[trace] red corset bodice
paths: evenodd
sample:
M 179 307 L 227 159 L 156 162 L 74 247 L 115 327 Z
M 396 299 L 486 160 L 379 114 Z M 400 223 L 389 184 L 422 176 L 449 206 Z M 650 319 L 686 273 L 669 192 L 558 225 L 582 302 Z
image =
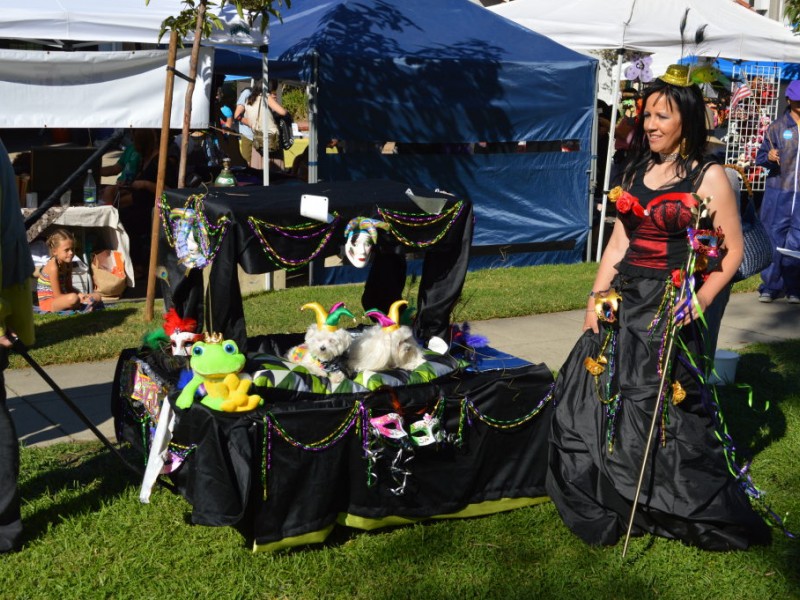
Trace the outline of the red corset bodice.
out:
M 631 243 L 621 264 L 666 271 L 670 271 L 683 265 L 687 257 L 688 249 L 686 228 L 691 224 L 693 219 L 692 208 L 697 206 L 697 202 L 691 192 L 691 182 L 683 181 L 670 189 L 652 190 L 643 185 L 642 176 L 637 176 L 626 197 L 617 201 L 618 218 L 622 221 Z

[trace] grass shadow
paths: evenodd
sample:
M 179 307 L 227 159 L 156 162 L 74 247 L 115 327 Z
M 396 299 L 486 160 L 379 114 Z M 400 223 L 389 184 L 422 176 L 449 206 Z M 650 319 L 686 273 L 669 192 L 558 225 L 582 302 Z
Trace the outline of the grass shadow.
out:
M 742 354 L 737 369 L 737 384 L 717 388 L 722 409 L 726 419 L 729 433 L 735 442 L 737 450 L 743 453 L 742 458 L 751 458 L 787 434 L 787 421 L 780 404 L 796 391 L 796 383 L 800 378 L 800 371 L 795 363 L 800 351 L 800 341 L 791 341 L 772 345 L 769 352 L 760 351 L 758 345 L 753 347 L 753 351 Z M 784 365 L 780 370 L 777 365 Z
M 98 511 L 111 500 L 119 498 L 128 488 L 139 486 L 140 476 L 128 469 L 109 451 L 98 443 L 76 445 L 72 444 L 56 444 L 44 450 L 39 449 L 35 452 L 23 451 L 20 485 L 20 496 L 26 504 L 36 506 L 41 504 L 43 508 L 36 508 L 29 514 L 24 515 L 24 545 L 48 535 L 50 530 L 75 515 Z M 120 447 L 120 452 L 133 465 L 138 457 L 131 451 Z M 34 459 L 36 466 L 27 466 L 24 461 Z M 35 477 L 25 478 L 25 473 L 36 472 Z
M 77 314 L 66 317 L 48 315 L 45 319 L 36 319 L 36 348 L 41 349 L 80 337 L 89 332 L 96 335 L 120 326 L 130 317 L 138 313 L 137 309 L 132 307 L 120 308 L 109 308 L 94 312 Z

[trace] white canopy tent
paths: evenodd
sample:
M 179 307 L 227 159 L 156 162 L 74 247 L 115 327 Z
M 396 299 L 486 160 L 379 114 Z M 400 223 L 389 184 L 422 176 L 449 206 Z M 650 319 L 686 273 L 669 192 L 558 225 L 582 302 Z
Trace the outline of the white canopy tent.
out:
M 178 15 L 186 6 L 179 0 L 134 0 L 27 0 L 0 10 L 0 38 L 20 40 L 41 44 L 45 50 L 0 50 L 0 97 L 4 97 L 4 110 L 0 116 L 0 127 L 10 128 L 67 127 L 160 127 L 162 123 L 164 99 L 164 68 L 167 62 L 167 50 L 156 50 L 162 21 L 169 17 Z M 258 27 L 251 28 L 240 20 L 233 6 L 211 7 L 225 26 L 203 41 L 203 45 L 236 45 L 259 46 L 266 42 Z M 208 125 L 209 101 L 214 54 L 206 48 L 199 57 L 193 98 L 191 128 L 202 128 Z M 92 44 L 124 42 L 146 44 L 154 49 L 114 52 L 52 51 L 48 49 L 73 49 Z M 176 124 L 182 121 L 187 80 L 176 78 L 170 120 Z M 190 50 L 186 48 L 177 54 L 176 72 L 188 74 Z M 191 45 L 193 34 L 184 39 L 184 45 Z
M 161 128 L 163 119 L 166 50 L 152 50 L 109 52 L 93 52 L 89 51 L 61 52 L 18 50 L 0 50 L 0 95 L 3 99 L 3 109 L 0 113 L 0 128 Z M 200 129 L 208 126 L 212 63 L 212 49 L 201 48 L 192 103 L 191 127 Z M 172 123 L 182 123 L 187 80 L 177 77 L 170 113 Z M 190 73 L 190 49 L 179 50 L 176 60 L 176 72 Z
M 5 5 L 0 13 L 0 38 L 31 40 L 58 40 L 64 42 L 128 42 L 157 44 L 161 24 L 166 18 L 177 15 L 187 6 L 180 0 L 151 0 L 148 5 L 145 0 L 26 0 L 21 3 Z M 266 42 L 257 25 L 252 28 L 240 20 L 234 6 L 227 5 L 223 8 L 211 7 L 225 27 L 221 30 L 215 29 L 211 37 L 203 40 L 203 45 L 232 44 L 258 46 Z M 184 41 L 190 44 L 193 38 L 191 33 Z
M 688 45 L 687 52 L 699 56 L 723 57 L 735 60 L 792 62 L 800 62 L 800 39 L 780 23 L 762 16 L 730 0 L 662 0 L 658 2 L 639 0 L 563 0 L 555 4 L 542 0 L 515 0 L 489 8 L 494 12 L 550 38 L 567 47 L 580 52 L 607 49 L 623 49 L 654 53 L 662 51 L 680 51 L 679 25 L 688 8 L 686 32 L 690 40 L 699 26 L 706 25 L 704 42 L 698 49 Z
M 755 61 L 800 62 L 800 38 L 781 24 L 760 15 L 730 0 L 662 0 L 658 2 L 639 0 L 563 0 L 556 4 L 543 0 L 516 0 L 489 8 L 494 12 L 576 51 L 587 53 L 599 50 L 618 50 L 618 59 L 611 89 L 618 90 L 621 78 L 623 49 L 679 57 L 683 54 Z M 610 162 L 613 155 L 614 137 L 610 135 L 605 175 L 601 222 L 605 221 L 607 197 L 605 193 L 609 186 Z M 703 44 L 693 45 L 694 35 L 700 26 L 705 26 Z M 598 261 L 602 251 L 604 230 L 600 227 L 596 258 Z M 687 44 L 682 46 L 680 23 L 686 15 L 685 37 Z M 612 101 L 612 122 L 616 122 L 618 102 Z

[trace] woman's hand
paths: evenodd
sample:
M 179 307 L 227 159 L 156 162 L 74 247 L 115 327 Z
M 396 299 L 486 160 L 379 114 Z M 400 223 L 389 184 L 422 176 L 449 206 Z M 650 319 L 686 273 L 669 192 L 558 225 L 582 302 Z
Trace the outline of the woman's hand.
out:
M 773 148 L 769 150 L 768 155 L 768 160 L 780 164 L 780 159 L 779 152 L 777 149 Z
M 595 310 L 594 305 L 594 298 L 590 298 L 590 302 L 591 306 L 585 311 L 585 316 L 582 331 L 584 332 L 590 329 L 596 334 L 599 333 L 598 316 Z
M 675 320 L 675 324 L 680 327 L 686 326 L 692 322 L 699 319 L 702 311 L 703 315 L 713 300 L 706 298 L 701 288 L 701 291 L 685 299 L 679 304 L 674 307 L 673 312 Z

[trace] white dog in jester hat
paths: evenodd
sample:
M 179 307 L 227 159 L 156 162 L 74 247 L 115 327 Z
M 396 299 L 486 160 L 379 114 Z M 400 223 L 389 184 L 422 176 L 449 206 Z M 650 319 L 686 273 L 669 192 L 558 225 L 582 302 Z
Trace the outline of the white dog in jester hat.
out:
M 388 316 L 375 309 L 366 312 L 366 315 L 376 319 L 379 323 L 364 330 L 363 334 L 354 341 L 349 351 L 348 366 L 352 372 L 375 371 L 394 369 L 414 370 L 425 361 L 423 350 L 416 340 L 410 327 L 398 324 L 400 307 L 408 303 L 404 300 L 398 300 L 391 305 Z
M 327 313 L 323 306 L 315 302 L 302 305 L 301 310 L 310 309 L 314 310 L 316 314 L 316 323 L 309 326 L 306 332 L 304 343 L 290 349 L 287 355 L 287 359 L 292 362 L 304 366 L 311 374 L 327 378 L 336 385 L 346 378 L 343 355 L 348 351 L 352 339 L 350 333 L 345 329 L 340 329 L 338 323 L 342 316 L 355 317 L 341 302 L 334 305 Z

